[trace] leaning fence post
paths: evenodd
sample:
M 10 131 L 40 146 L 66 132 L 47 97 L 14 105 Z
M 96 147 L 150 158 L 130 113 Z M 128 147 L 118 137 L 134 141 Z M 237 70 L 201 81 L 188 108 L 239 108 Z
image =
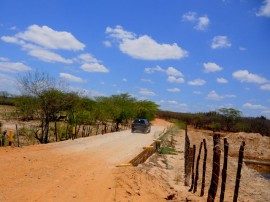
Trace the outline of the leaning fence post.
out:
M 189 179 L 190 173 L 189 173 L 190 171 L 189 167 L 190 147 L 190 141 L 188 135 L 187 123 L 186 122 L 185 129 L 185 160 L 184 164 L 185 163 L 184 167 L 185 173 L 185 186 L 189 186 Z
M 202 181 L 201 192 L 200 196 L 203 196 L 204 195 L 205 181 L 206 168 L 207 152 L 206 141 L 207 140 L 203 139 L 204 149 L 204 153 L 203 168 Z
M 192 178 L 191 176 L 192 180 L 192 183 L 190 188 L 189 191 L 192 191 L 194 186 L 194 166 L 195 162 L 194 164 L 195 159 L 196 149 L 196 145 L 193 145 L 193 149 L 192 164 Z
M 216 194 L 218 187 L 219 176 L 220 170 L 220 156 L 221 152 L 220 147 L 220 134 L 214 134 L 213 139 L 214 144 L 213 151 L 213 161 L 212 174 L 210 188 L 209 187 L 207 202 L 213 202 L 215 199 Z
M 19 146 L 20 148 L 19 138 L 18 129 L 18 125 L 16 123 L 16 134 L 18 143 L 17 141 L 18 148 Z
M 223 202 L 224 200 L 225 189 L 226 185 L 227 171 L 228 154 L 229 144 L 227 141 L 227 138 L 224 138 L 224 160 L 222 174 L 221 192 L 220 195 L 220 202 Z
M 193 193 L 197 192 L 197 184 L 199 176 L 199 164 L 201 152 L 202 146 L 202 141 L 200 144 L 199 152 L 197 157 L 196 168 L 196 172 L 194 186 Z
M 237 202 L 238 195 L 240 182 L 241 175 L 242 163 L 243 163 L 244 151 L 245 142 L 243 141 L 242 141 L 239 151 L 238 167 L 237 170 L 236 182 L 235 186 L 234 195 L 233 202 Z

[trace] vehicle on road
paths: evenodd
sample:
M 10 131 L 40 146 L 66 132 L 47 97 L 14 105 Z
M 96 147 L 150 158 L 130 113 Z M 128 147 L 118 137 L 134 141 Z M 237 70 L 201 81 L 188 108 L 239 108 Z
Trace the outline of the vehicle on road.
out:
M 151 129 L 151 125 L 149 121 L 146 119 L 140 119 L 138 118 L 134 120 L 132 124 L 131 131 L 132 133 L 135 132 L 139 131 L 145 133 L 150 133 Z

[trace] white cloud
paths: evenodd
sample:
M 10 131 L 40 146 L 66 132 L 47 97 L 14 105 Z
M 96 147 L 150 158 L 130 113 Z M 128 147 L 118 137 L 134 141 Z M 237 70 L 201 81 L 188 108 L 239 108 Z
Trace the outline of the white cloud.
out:
M 194 29 L 201 30 L 206 30 L 210 22 L 209 18 L 205 15 L 206 16 L 197 17 L 197 13 L 195 12 L 191 12 L 191 11 L 186 13 L 182 16 L 182 20 L 185 21 L 194 22 L 197 24 L 194 27 Z
M 172 89 L 167 89 L 168 92 L 173 92 L 171 93 L 180 92 L 180 89 L 178 88 L 170 88 Z
M 230 45 L 232 45 L 227 36 L 215 36 L 212 40 L 211 48 L 214 49 L 228 48 L 232 46 Z
M 239 47 L 239 50 L 241 51 L 245 51 L 248 50 L 244 47 Z
M 137 59 L 150 60 L 157 60 L 176 59 L 180 59 L 184 57 L 188 56 L 188 53 L 177 45 L 176 43 L 170 44 L 160 44 L 158 43 L 150 37 L 146 35 L 143 35 L 139 37 L 136 37 L 136 34 L 123 30 L 123 28 L 119 25 L 114 28 L 107 27 L 106 32 L 112 38 L 118 40 L 120 50 L 124 53 L 132 57 Z
M 260 88 L 261 90 L 265 90 L 270 91 L 270 84 L 264 84 L 266 85 L 262 85 Z
M 188 111 L 188 105 L 184 103 L 180 103 L 174 100 L 167 100 L 169 101 L 163 100 L 161 100 L 157 103 L 159 104 L 161 109 L 165 110 L 174 111 L 179 111 L 184 112 Z
M 8 43 L 13 43 L 18 45 L 22 47 L 22 50 L 27 52 L 31 56 L 35 57 L 43 61 L 48 62 L 58 62 L 70 64 L 74 62 L 70 59 L 66 59 L 60 55 L 51 50 L 60 50 L 58 49 L 75 51 L 78 50 L 84 50 L 85 45 L 78 41 L 71 33 L 67 32 L 60 31 L 56 31 L 46 26 L 30 25 L 26 31 L 17 33 L 13 36 L 2 36 L 1 39 Z
M 60 78 L 73 82 L 83 83 L 86 82 L 86 81 L 79 77 L 77 77 L 73 75 L 66 73 L 60 73 Z
M 198 30 L 206 30 L 210 22 L 209 18 L 207 16 L 203 16 L 198 18 L 198 23 L 194 28 Z
M 20 45 L 21 43 L 21 46 L 23 42 L 24 44 L 24 42 L 19 40 L 18 38 L 14 37 L 6 36 L 2 36 L 1 39 L 2 40 L 5 42 L 10 43 L 14 43 Z
M 136 37 L 136 35 L 134 33 L 130 32 L 124 30 L 122 26 L 118 25 L 116 26 L 114 27 L 116 28 L 107 27 L 105 32 L 107 35 L 108 33 L 110 37 L 120 40 L 120 41 L 126 39 L 135 39 Z
M 107 47 L 112 47 L 112 45 L 110 41 L 103 41 L 104 46 Z
M 153 92 L 145 88 L 141 88 L 139 91 L 139 94 L 146 96 L 155 96 L 157 95 Z
M 42 49 L 36 49 L 34 50 L 30 50 L 28 53 L 28 54 L 41 60 L 47 62 L 59 62 L 69 64 L 73 63 L 74 62 L 70 59 L 66 59 L 61 56 L 60 55 L 55 53 L 48 50 Z
M 263 77 L 259 76 L 255 74 L 249 73 L 248 70 L 237 70 L 239 71 L 235 71 L 232 75 L 234 78 L 242 82 L 255 83 L 261 84 L 266 83 L 269 81 Z
M 190 85 L 197 86 L 201 86 L 205 84 L 207 82 L 204 80 L 200 79 L 196 79 L 192 81 L 189 81 L 188 84 Z
M 225 84 L 228 83 L 228 80 L 227 80 L 223 78 L 217 78 L 216 81 L 221 84 Z
M 267 109 L 267 108 L 261 105 L 258 105 L 249 103 L 245 103 L 245 105 L 244 103 L 242 107 L 245 108 L 259 110 L 263 110 Z
M 214 72 L 221 71 L 223 68 L 215 63 L 211 62 L 207 62 L 209 63 L 205 63 L 203 64 L 204 68 L 204 72 L 206 73 L 209 73 Z
M 190 22 L 195 21 L 197 20 L 196 14 L 197 16 L 197 13 L 195 12 L 191 12 L 191 11 L 186 13 L 182 16 L 182 20 L 185 21 L 192 21 Z
M 264 0 L 263 4 L 260 8 L 260 10 L 255 14 L 258 16 L 270 17 L 270 0 Z
M 168 101 L 169 104 L 173 104 L 174 105 L 178 104 L 178 102 L 173 100 L 172 101 Z
M 184 83 L 184 79 L 180 77 L 181 78 L 178 78 L 174 76 L 169 76 L 167 79 L 168 82 L 173 83 Z
M 77 40 L 71 33 L 63 31 L 56 31 L 47 26 L 46 26 L 30 25 L 25 32 L 21 32 L 15 35 L 16 39 L 21 39 L 27 42 L 29 42 L 45 48 L 52 49 L 76 50 L 83 50 L 85 47 L 85 45 Z
M 159 66 L 157 65 L 156 67 L 150 68 L 145 68 L 144 72 L 145 70 L 145 73 L 150 74 L 151 74 L 157 71 L 161 72 L 165 72 L 165 70 Z
M 125 78 L 122 79 L 123 82 L 127 82 L 128 80 Z
M 0 61 L 2 62 L 6 62 L 9 61 L 9 58 L 4 57 L 0 57 Z
M 18 62 L 0 62 L 0 71 L 15 73 L 23 72 L 32 70 L 32 68 L 22 63 Z
M 16 88 L 17 82 L 15 78 L 0 73 L 0 91 L 6 91 L 12 94 L 19 94 L 18 88 Z
M 225 98 L 234 98 L 237 96 L 233 95 L 218 95 L 214 90 L 212 91 L 207 95 L 207 99 L 212 100 L 217 100 L 215 101 L 221 100 Z
M 82 62 L 89 63 L 89 62 L 94 63 L 99 62 L 94 56 L 88 53 L 84 53 L 86 54 L 80 54 L 78 57 L 78 59 L 82 60 Z
M 81 68 L 82 69 L 85 71 L 90 72 L 99 72 L 106 73 L 110 71 L 103 65 L 98 63 L 86 63 L 82 65 Z
M 177 76 L 182 77 L 183 75 L 180 71 L 172 67 L 168 67 L 167 71 L 166 69 L 166 74 L 170 76 Z

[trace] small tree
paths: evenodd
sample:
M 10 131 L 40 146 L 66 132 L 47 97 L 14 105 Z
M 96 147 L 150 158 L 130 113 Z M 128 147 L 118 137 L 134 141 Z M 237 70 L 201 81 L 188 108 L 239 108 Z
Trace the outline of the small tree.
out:
M 232 131 L 233 128 L 241 116 L 241 111 L 231 108 L 222 108 L 218 110 L 220 112 L 224 119 L 225 126 L 227 131 Z

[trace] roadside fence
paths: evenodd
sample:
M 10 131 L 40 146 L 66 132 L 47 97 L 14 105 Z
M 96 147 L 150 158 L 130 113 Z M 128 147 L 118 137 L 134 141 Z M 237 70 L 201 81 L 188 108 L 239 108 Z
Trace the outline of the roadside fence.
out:
M 206 171 L 207 164 L 207 143 L 205 138 L 200 142 L 198 153 L 196 159 L 196 145 L 189 146 L 192 144 L 188 135 L 188 131 L 186 127 L 185 138 L 185 180 L 184 182 L 185 186 L 190 186 L 189 192 L 196 193 L 198 189 L 198 184 L 200 169 L 199 163 L 200 165 L 201 154 L 204 153 L 202 169 L 201 187 L 200 192 L 200 196 L 203 197 L 205 193 Z M 222 152 L 220 140 L 220 134 L 213 134 L 213 154 L 212 167 L 211 178 L 207 198 L 207 202 L 211 202 L 215 201 L 216 195 L 218 190 L 220 190 L 219 199 L 220 202 L 223 202 L 226 189 L 227 174 L 228 168 L 228 158 L 229 144 L 226 138 L 224 138 L 224 144 L 223 155 L 224 157 L 223 162 L 221 165 L 221 154 Z M 233 198 L 233 202 L 236 202 L 238 198 L 240 184 L 242 164 L 243 162 L 245 142 L 243 140 L 239 150 L 238 165 Z M 219 183 L 221 166 L 223 164 L 221 175 L 221 183 Z

